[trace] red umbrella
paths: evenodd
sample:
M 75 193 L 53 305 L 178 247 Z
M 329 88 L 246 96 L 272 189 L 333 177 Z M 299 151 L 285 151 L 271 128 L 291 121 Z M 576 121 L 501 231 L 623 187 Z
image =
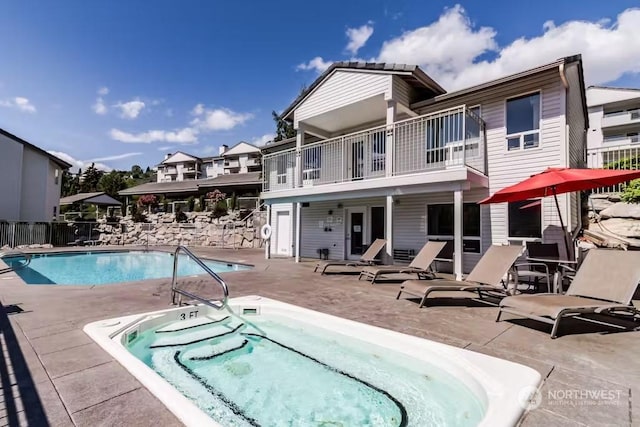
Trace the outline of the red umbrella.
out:
M 558 213 L 562 229 L 565 229 L 557 198 L 557 194 L 609 186 L 635 179 L 640 178 L 640 170 L 583 169 L 559 168 L 550 168 L 517 184 L 502 189 L 491 196 L 479 202 L 481 204 L 507 202 L 513 202 L 553 195 Z M 565 241 L 568 254 L 569 242 L 565 232 Z

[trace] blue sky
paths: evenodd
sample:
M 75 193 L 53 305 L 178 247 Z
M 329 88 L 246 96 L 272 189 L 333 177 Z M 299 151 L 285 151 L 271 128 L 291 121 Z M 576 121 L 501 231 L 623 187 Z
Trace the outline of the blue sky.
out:
M 576 53 L 583 53 L 588 83 L 640 86 L 640 36 L 640 13 L 638 1 L 547 1 L 529 2 L 495 1 L 454 3 L 441 1 L 324 1 L 321 6 L 289 1 L 216 2 L 212 1 L 125 1 L 91 2 L 76 0 L 53 2 L 20 0 L 4 2 L 0 22 L 0 126 L 82 167 L 93 160 L 107 168 L 128 169 L 132 164 L 155 165 L 165 153 L 180 150 L 203 156 L 216 153 L 220 144 L 231 145 L 241 140 L 259 143 L 268 139 L 274 129 L 270 110 L 280 111 L 332 61 L 353 59 L 419 64 L 448 90 L 467 86 Z

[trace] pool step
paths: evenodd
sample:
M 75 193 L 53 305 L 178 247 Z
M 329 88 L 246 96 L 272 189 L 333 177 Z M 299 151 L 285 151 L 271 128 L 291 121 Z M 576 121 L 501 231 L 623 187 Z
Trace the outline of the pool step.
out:
M 177 335 L 171 334 L 167 334 L 166 336 L 160 335 L 149 348 L 157 348 L 181 346 L 188 345 L 224 337 L 234 334 L 246 327 L 244 323 L 229 323 L 210 326 L 205 328 L 189 329 Z
M 215 343 L 207 343 L 197 348 L 186 350 L 182 355 L 183 360 L 202 361 L 209 360 L 241 350 L 248 352 L 250 351 L 249 341 L 244 336 L 234 336 Z
M 228 323 L 232 317 L 226 316 L 221 318 L 216 319 L 209 317 L 195 318 L 197 319 L 182 320 L 172 323 L 156 330 L 155 333 L 165 333 L 178 332 L 196 328 L 211 325 Z

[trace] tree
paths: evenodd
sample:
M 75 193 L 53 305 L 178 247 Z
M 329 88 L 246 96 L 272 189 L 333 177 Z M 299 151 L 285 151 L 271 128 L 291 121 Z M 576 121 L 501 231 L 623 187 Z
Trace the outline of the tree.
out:
M 82 175 L 80 186 L 80 191 L 84 193 L 90 192 L 94 192 L 98 190 L 98 184 L 100 180 L 104 173 L 96 168 L 93 162 L 90 167 L 88 167 Z
M 144 173 L 142 167 L 138 165 L 133 165 L 131 168 L 131 172 L 132 178 L 137 179 L 143 177 Z
M 102 175 L 99 181 L 97 186 L 100 191 L 103 191 L 111 197 L 118 198 L 118 192 L 122 190 L 127 188 L 127 184 L 121 172 L 115 171 L 110 172 L 110 173 Z
M 272 117 L 276 124 L 276 135 L 273 140 L 274 142 L 289 138 L 296 136 L 296 132 L 294 128 L 292 123 L 286 121 L 279 115 L 274 111 L 272 111 Z
M 79 176 L 74 174 L 65 169 L 62 173 L 62 177 L 61 182 L 62 182 L 61 189 L 61 196 L 64 197 L 77 194 L 79 191 Z

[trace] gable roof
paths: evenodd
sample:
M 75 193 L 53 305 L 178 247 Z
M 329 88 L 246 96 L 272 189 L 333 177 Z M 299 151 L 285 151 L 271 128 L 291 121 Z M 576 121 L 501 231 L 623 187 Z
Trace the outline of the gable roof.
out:
M 175 156 L 180 155 L 182 155 L 194 160 L 194 161 L 198 161 L 202 160 L 198 157 L 181 151 L 177 151 L 169 156 L 169 157 L 165 159 L 160 163 L 163 164 L 178 163 L 184 161 L 182 160 L 172 160 Z
M 222 156 L 235 155 L 240 154 L 256 152 L 260 152 L 261 150 L 260 148 L 254 145 L 248 143 L 244 141 L 240 141 L 220 155 Z
M 69 205 L 80 202 L 97 205 L 108 206 L 118 206 L 122 204 L 122 203 L 103 192 L 94 192 L 90 193 L 79 193 L 75 195 L 68 196 L 60 199 L 60 205 Z
M 72 167 L 71 164 L 55 156 L 44 150 L 9 132 L 5 130 L 0 128 L 0 134 L 17 142 L 39 153 L 48 157 L 52 161 L 59 165 L 63 169 L 68 169 Z
M 228 187 L 239 186 L 253 186 L 258 187 L 262 185 L 261 172 L 250 172 L 248 173 L 220 175 L 214 178 L 193 180 L 147 183 L 143 184 L 120 191 L 119 195 L 165 194 L 180 193 L 195 193 L 206 188 Z
M 305 100 L 308 96 L 337 70 L 348 70 L 369 71 L 397 75 L 404 79 L 408 83 L 415 88 L 421 90 L 429 92 L 433 95 L 441 94 L 446 92 L 443 88 L 416 65 L 379 63 L 353 62 L 343 61 L 334 63 L 326 70 L 287 107 L 280 116 L 285 120 L 299 104 Z

